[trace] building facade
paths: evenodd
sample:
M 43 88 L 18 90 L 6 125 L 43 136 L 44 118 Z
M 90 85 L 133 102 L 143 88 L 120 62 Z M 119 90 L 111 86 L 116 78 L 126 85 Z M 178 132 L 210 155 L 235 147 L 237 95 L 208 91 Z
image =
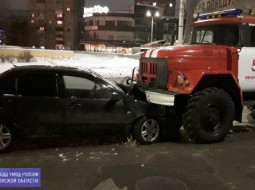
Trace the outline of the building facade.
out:
M 133 37 L 134 23 L 133 14 L 127 13 L 113 13 L 101 14 L 93 14 L 93 16 L 84 18 L 84 22 L 85 24 L 84 29 L 84 33 L 83 38 L 81 42 L 83 44 L 85 51 L 101 51 L 106 52 L 104 51 L 115 52 L 122 51 L 123 48 L 133 47 L 133 43 L 134 35 Z
M 28 16 L 29 28 L 29 46 L 34 47 L 44 47 L 47 49 L 70 49 L 74 50 L 79 49 L 80 45 L 79 41 L 81 36 L 82 28 L 82 18 L 84 2 L 83 0 L 28 0 L 28 8 L 29 12 Z
M 170 44 L 173 44 L 177 38 L 178 22 L 178 18 L 176 18 L 176 7 L 175 0 L 157 0 L 151 1 L 147 0 L 134 0 L 132 8 L 128 12 L 114 11 L 109 10 L 107 13 L 103 13 L 108 5 L 97 5 L 90 7 L 86 7 L 84 10 L 84 29 L 83 36 L 81 43 L 85 51 L 105 51 L 118 52 L 131 47 L 138 47 L 149 42 L 159 40 L 164 40 Z M 147 11 L 151 11 L 153 16 L 157 12 L 159 12 L 159 16 L 153 18 L 146 16 Z M 86 11 L 94 11 L 97 13 L 90 14 Z M 151 27 L 153 22 L 153 28 Z

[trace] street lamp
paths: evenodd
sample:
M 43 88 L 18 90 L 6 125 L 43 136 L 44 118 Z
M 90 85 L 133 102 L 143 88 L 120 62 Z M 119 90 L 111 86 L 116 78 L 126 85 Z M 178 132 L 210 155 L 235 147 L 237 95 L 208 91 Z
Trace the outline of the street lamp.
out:
M 157 10 L 154 14 L 154 16 L 151 11 L 148 10 L 146 13 L 147 18 L 148 17 L 151 17 L 151 43 L 153 40 L 153 31 L 154 19 L 155 17 L 159 17 L 160 15 L 158 11 Z
M 180 6 L 179 17 L 179 21 L 178 36 L 178 45 L 182 45 L 183 43 L 183 39 L 184 23 L 184 6 L 185 0 L 180 0 Z

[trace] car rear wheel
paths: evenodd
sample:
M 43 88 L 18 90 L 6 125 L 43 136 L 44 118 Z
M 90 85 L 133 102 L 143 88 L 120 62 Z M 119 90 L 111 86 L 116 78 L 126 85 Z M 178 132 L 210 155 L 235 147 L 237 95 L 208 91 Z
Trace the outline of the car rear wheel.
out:
M 134 129 L 134 137 L 139 143 L 144 145 L 151 144 L 158 140 L 160 132 L 160 129 L 159 124 L 156 119 L 151 118 L 143 117 L 135 124 Z
M 8 125 L 1 123 L 0 124 L 0 153 L 4 153 L 9 151 L 12 146 L 14 142 L 14 131 L 12 127 Z

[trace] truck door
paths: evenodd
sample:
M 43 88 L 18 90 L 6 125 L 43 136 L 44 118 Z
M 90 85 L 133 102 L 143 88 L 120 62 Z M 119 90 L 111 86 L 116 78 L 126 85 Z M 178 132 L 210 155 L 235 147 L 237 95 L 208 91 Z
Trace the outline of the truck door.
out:
M 238 71 L 238 75 L 239 83 L 241 87 L 243 92 L 249 92 L 254 91 L 255 77 L 255 24 L 246 25 L 246 29 L 242 30 L 241 35 L 246 36 L 242 38 L 243 42 L 243 44 L 247 47 L 242 47 L 240 51 L 239 52 Z

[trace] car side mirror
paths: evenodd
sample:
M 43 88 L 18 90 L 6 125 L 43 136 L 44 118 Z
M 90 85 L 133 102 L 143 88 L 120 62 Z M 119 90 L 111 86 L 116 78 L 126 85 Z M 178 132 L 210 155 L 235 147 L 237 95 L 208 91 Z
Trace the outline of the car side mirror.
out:
M 111 96 L 111 102 L 115 102 L 113 103 L 120 101 L 121 99 L 121 95 L 117 94 L 119 93 L 113 92 Z

